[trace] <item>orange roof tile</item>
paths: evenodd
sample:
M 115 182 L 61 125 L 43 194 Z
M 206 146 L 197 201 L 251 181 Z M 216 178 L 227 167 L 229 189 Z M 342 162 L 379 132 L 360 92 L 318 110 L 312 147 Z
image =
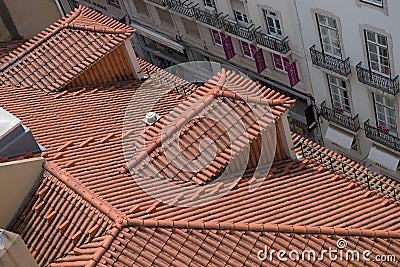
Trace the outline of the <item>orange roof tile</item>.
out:
M 3 64 L 5 59 L 4 57 L 14 50 L 15 50 L 25 42 L 27 40 L 14 40 L 16 41 L 4 42 L 0 42 L 0 65 L 2 65 Z
M 131 36 L 134 32 L 132 28 L 100 14 L 88 8 L 80 6 L 72 12 L 6 56 L 0 66 L 0 84 L 21 87 L 31 87 L 36 89 L 40 89 L 54 91 L 59 91 L 83 72 L 116 48 L 126 39 Z

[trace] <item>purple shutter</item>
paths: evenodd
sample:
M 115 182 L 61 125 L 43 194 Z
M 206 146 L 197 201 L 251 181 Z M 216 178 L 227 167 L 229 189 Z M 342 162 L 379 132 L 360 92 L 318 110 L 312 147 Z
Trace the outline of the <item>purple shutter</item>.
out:
M 300 81 L 296 64 L 296 61 L 290 64 L 289 64 L 286 70 L 288 73 L 289 80 L 291 87 L 293 87 Z
M 218 31 L 212 29 L 211 31 L 213 36 L 214 41 L 216 44 L 220 44 L 220 45 L 222 44 L 220 34 Z
M 235 53 L 232 41 L 230 37 L 229 36 L 225 36 L 225 37 L 222 41 L 222 43 L 226 57 L 227 61 L 228 61 L 235 56 Z
M 244 55 L 250 57 L 252 56 L 249 45 L 247 42 L 243 41 L 241 41 L 241 43 Z
M 276 69 L 279 69 L 284 70 L 283 63 L 280 55 L 276 54 L 273 54 L 274 64 Z
M 259 50 L 254 53 L 255 65 L 256 63 L 257 72 L 260 73 L 266 69 L 266 65 L 262 49 L 257 49 Z

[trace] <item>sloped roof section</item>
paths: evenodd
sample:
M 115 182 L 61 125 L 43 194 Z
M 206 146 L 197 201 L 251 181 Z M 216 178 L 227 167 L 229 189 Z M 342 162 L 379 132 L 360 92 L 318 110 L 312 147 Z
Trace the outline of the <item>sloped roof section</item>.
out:
M 204 185 L 217 178 L 220 173 L 227 172 L 237 174 L 241 168 L 234 166 L 227 171 L 227 167 L 230 160 L 236 157 L 244 157 L 241 154 L 244 149 L 250 149 L 249 142 L 255 144 L 253 154 L 261 148 L 261 142 L 254 142 L 259 139 L 262 132 L 269 131 L 268 135 L 272 137 L 273 126 L 276 120 L 293 105 L 295 101 L 268 88 L 261 86 L 237 73 L 223 70 L 207 83 L 186 98 L 184 105 L 179 105 L 179 101 L 175 102 L 177 106 L 166 118 L 162 118 L 153 125 L 146 127 L 144 139 L 140 138 L 134 144 L 142 142 L 132 159 L 127 165 L 124 171 L 131 170 L 149 177 L 165 173 L 167 179 L 195 185 Z M 149 79 L 145 85 L 152 87 L 151 94 L 160 88 Z M 275 151 L 275 146 L 266 147 L 267 154 L 273 155 Z M 207 138 L 214 143 L 215 147 L 202 143 Z M 278 160 L 286 158 L 283 152 L 276 154 Z M 158 173 L 150 173 L 154 170 L 148 165 L 155 165 Z M 199 168 L 202 162 L 209 162 L 205 168 Z M 249 162 L 250 166 L 256 167 L 258 162 Z M 182 158 L 189 159 L 193 164 L 186 163 Z M 179 134 L 179 142 L 172 136 Z M 242 161 L 236 163 L 240 166 L 246 164 Z M 173 156 L 168 156 L 163 152 L 167 151 Z M 258 161 L 257 156 L 253 156 L 253 161 Z M 201 155 L 208 155 L 199 160 L 198 159 Z M 180 165 L 185 168 L 176 168 Z M 244 92 L 239 94 L 233 92 Z M 272 155 L 270 161 L 274 160 Z
M 97 209 L 79 195 L 72 189 L 52 173 L 46 170 L 41 181 L 27 205 L 21 210 L 11 230 L 20 234 L 34 258 L 40 266 L 45 266 L 62 256 L 77 246 L 90 242 L 104 235 L 112 226 L 113 221 L 108 216 Z
M 4 42 L 0 42 L 0 66 L 5 63 L 8 61 L 4 58 L 10 53 L 15 50 L 25 42 L 27 40 L 13 40 L 15 41 Z
M 98 13 L 88 8 L 80 6 L 72 12 L 33 38 L 17 49 L 6 56 L 2 62 L 6 62 L 0 66 L 0 84 L 21 87 L 28 87 L 45 90 L 54 91 L 59 91 L 82 73 L 119 46 L 126 39 L 134 33 L 134 29 L 119 22 Z
M 380 265 L 370 261 L 377 255 L 397 255 L 399 242 L 400 232 L 377 230 L 335 228 L 331 227 L 317 227 L 263 224 L 225 223 L 212 223 L 180 221 L 132 220 L 116 234 L 112 242 L 104 240 L 97 240 L 93 243 L 86 244 L 76 249 L 49 266 L 88 266 L 95 261 L 97 266 L 262 266 L 316 266 L 348 266 L 349 262 L 356 265 L 369 263 L 371 267 Z M 348 253 L 352 254 L 355 250 L 361 255 L 366 251 L 370 251 L 369 258 L 345 258 Z M 337 256 L 342 255 L 341 261 L 327 256 L 323 251 L 331 250 L 336 250 Z M 100 250 L 102 246 L 107 246 L 108 250 L 103 253 L 101 258 L 95 259 L 94 253 Z M 286 261 L 279 260 L 276 254 L 264 254 L 284 250 Z M 296 257 L 297 253 L 299 260 L 290 260 L 290 256 Z M 308 253 L 302 254 L 303 250 Z M 95 249 L 96 244 L 99 248 Z

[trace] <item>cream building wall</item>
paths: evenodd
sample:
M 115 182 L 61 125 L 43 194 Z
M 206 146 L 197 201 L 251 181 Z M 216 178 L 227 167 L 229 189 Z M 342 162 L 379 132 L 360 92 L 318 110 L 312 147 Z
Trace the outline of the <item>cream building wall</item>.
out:
M 34 158 L 0 163 L 0 208 L 1 212 L 0 219 L 0 228 L 6 228 L 7 226 L 17 213 L 19 208 L 35 184 L 42 174 L 42 164 L 44 163 L 44 159 L 39 157 L 40 158 Z
M 29 39 L 56 21 L 61 18 L 61 14 L 54 0 L 37 0 L 33 1 L 25 0 L 21 0 L 17 1 L 13 0 L 1 0 L 2 7 L 0 11 L 0 41 L 8 41 L 12 39 L 17 39 L 17 37 L 21 37 L 25 39 Z M 10 32 L 10 28 L 4 27 L 7 25 L 13 24 L 18 32 L 19 36 L 15 36 L 15 33 Z

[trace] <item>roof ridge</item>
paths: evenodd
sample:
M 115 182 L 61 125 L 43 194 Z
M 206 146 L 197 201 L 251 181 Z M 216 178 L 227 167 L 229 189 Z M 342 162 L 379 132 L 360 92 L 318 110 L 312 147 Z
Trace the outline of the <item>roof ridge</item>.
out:
M 42 31 L 42 33 L 47 31 L 47 34 L 43 37 L 42 37 L 34 43 L 32 44 L 23 51 L 17 55 L 15 56 L 2 66 L 0 66 L 0 72 L 2 72 L 6 69 L 12 65 L 17 61 L 26 55 L 30 53 L 36 48 L 42 44 L 60 31 L 65 28 L 66 25 L 74 20 L 78 17 L 81 12 L 83 6 L 79 6 L 72 12 L 68 14 L 69 16 L 64 17 L 60 20 L 62 21 L 58 27 L 57 25 L 55 29 L 51 29 L 51 26 L 53 26 L 56 24 L 53 24 L 48 27 Z M 30 39 L 31 40 L 39 35 L 40 33 L 39 34 Z
M 372 229 L 345 228 L 339 227 L 313 226 L 290 225 L 284 224 L 262 223 L 251 223 L 229 222 L 213 222 L 191 221 L 182 221 L 147 219 L 140 219 L 136 218 L 134 219 L 128 219 L 128 226 L 160 227 L 170 228 L 191 229 L 227 230 L 262 232 L 271 232 L 295 234 L 318 234 L 327 235 L 350 236 L 357 236 L 383 238 L 391 238 L 400 239 L 400 231 L 391 231 Z
M 43 168 L 53 175 L 71 189 L 84 199 L 90 204 L 97 209 L 102 212 L 114 222 L 118 228 L 122 229 L 122 227 L 127 225 L 127 217 L 119 212 L 112 206 L 107 202 L 94 194 L 91 190 L 87 188 L 79 181 L 65 173 L 59 170 L 54 163 L 48 162 L 43 163 Z

